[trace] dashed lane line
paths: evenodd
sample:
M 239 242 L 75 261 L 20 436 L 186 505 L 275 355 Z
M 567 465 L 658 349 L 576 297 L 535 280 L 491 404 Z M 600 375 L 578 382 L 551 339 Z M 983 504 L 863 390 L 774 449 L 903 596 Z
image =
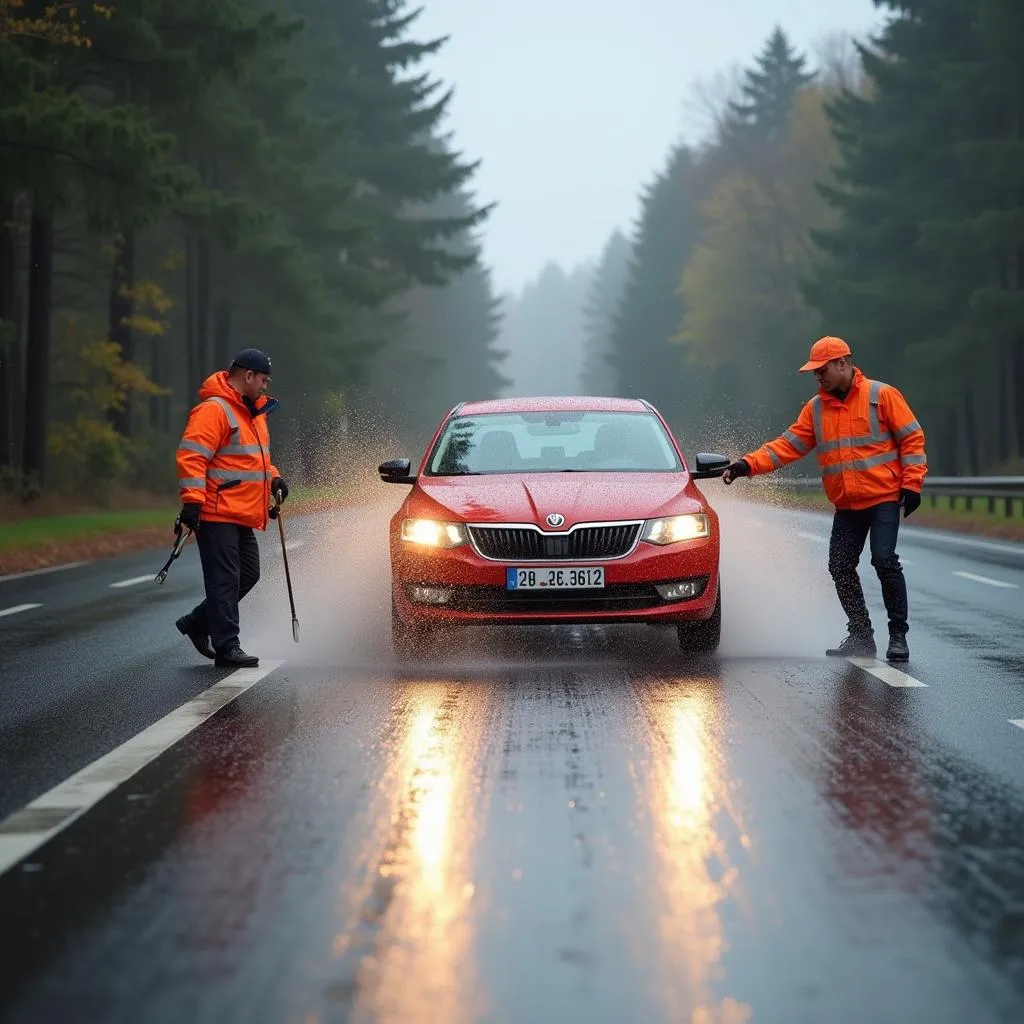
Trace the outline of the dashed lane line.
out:
M 109 584 L 110 588 L 124 588 L 141 584 L 147 582 L 152 582 L 156 574 L 148 574 L 150 575 L 141 576 Z
M 0 617 L 8 616 L 41 607 L 43 606 L 38 603 L 26 603 L 0 610 Z
M 86 565 L 91 564 L 91 560 L 83 560 L 68 563 L 10 574 L 0 576 L 0 583 L 7 582 L 45 575 L 81 567 Z
M 160 755 L 282 664 L 282 661 L 268 661 L 256 668 L 244 668 L 234 672 L 19 810 L 0 822 L 0 875 L 47 842 Z
M 887 664 L 872 658 L 851 657 L 846 660 L 879 679 L 891 687 L 901 688 L 924 687 L 928 685 Z
M 952 575 L 968 580 L 1000 588 L 1015 589 L 1019 588 L 1017 584 L 1002 581 L 964 571 L 954 571 Z
M 1011 719 L 1007 721 L 1011 724 L 1020 728 L 1024 731 L 1024 719 Z

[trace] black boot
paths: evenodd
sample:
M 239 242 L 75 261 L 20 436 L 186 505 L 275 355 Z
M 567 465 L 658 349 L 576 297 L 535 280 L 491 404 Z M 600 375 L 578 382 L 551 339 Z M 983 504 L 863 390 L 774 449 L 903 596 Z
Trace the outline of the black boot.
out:
M 200 655 L 209 659 L 215 659 L 215 652 L 208 635 L 201 631 L 201 627 L 197 626 L 193 619 L 187 615 L 177 619 L 175 625 L 179 632 L 190 640 Z
M 826 657 L 875 657 L 877 650 L 872 634 L 859 634 L 851 632 L 838 647 L 826 650 Z
M 258 657 L 246 654 L 236 642 L 233 646 L 228 647 L 216 654 L 215 663 L 216 667 L 228 667 L 233 668 L 256 667 L 259 663 Z
M 909 660 L 910 654 L 905 634 L 894 633 L 890 633 L 889 644 L 886 656 L 887 661 L 905 662 Z

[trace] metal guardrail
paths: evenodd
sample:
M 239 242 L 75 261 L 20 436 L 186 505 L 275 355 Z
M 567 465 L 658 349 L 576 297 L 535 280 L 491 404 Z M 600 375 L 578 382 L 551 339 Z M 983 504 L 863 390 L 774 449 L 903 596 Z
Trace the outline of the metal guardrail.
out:
M 966 510 L 973 511 L 976 501 L 986 501 L 989 514 L 995 514 L 997 502 L 1004 502 L 1005 517 L 1012 518 L 1016 504 L 1019 500 L 1024 513 L 1024 476 L 950 477 L 937 477 L 927 476 L 924 482 L 921 497 L 935 507 L 939 498 L 950 498 L 951 507 L 956 507 L 957 500 L 963 498 Z M 774 477 L 774 482 L 781 487 L 789 487 L 800 490 L 823 489 L 820 477 L 792 477 L 779 475 Z M 760 478 L 766 482 L 773 479 L 770 475 Z

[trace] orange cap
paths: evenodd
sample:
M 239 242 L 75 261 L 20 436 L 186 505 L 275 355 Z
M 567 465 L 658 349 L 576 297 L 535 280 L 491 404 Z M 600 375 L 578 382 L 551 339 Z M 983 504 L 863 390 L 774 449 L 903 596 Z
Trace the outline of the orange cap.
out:
M 812 345 L 809 356 L 809 360 L 800 368 L 800 372 L 804 372 L 816 370 L 830 361 L 842 357 L 851 355 L 851 350 L 847 343 L 840 338 L 832 336 L 826 336 L 821 338 Z

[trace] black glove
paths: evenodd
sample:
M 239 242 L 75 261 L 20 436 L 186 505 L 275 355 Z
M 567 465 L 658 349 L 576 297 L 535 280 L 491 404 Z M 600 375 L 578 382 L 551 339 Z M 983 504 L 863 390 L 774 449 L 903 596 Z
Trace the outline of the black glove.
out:
M 176 534 L 180 534 L 181 528 L 186 527 L 193 532 L 197 531 L 199 527 L 201 508 L 201 503 L 195 502 L 187 502 L 182 505 L 182 508 L 176 520 L 175 527 Z
M 921 493 L 910 489 L 904 488 L 900 490 L 900 503 L 904 510 L 904 518 L 909 516 L 921 505 Z
M 722 479 L 724 483 L 729 485 L 738 477 L 750 475 L 750 466 L 745 461 L 741 459 L 730 464 L 723 474 Z
M 279 500 L 282 504 L 287 498 L 289 493 L 289 489 L 285 480 L 280 476 L 275 476 L 271 482 L 271 494 L 276 495 L 280 492 Z

